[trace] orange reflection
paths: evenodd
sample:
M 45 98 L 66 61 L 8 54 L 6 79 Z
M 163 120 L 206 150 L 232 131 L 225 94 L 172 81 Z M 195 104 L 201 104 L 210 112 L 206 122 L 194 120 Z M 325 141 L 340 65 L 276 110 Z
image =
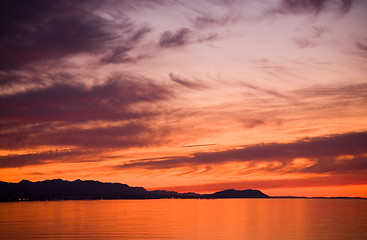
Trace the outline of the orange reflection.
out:
M 334 239 L 348 239 L 352 236 L 356 239 L 362 239 L 366 235 L 367 224 L 365 220 L 365 200 L 272 199 L 219 199 L 215 200 L 173 199 L 163 199 L 159 200 L 114 200 L 35 202 L 5 203 L 0 204 L 1 223 L 0 228 L 0 239 L 38 239 L 42 237 L 53 239 L 69 239 L 73 238 L 88 239 L 184 239 L 196 240 L 213 239 L 224 240 L 251 239 L 296 239 L 303 240 L 328 238 L 332 235 Z

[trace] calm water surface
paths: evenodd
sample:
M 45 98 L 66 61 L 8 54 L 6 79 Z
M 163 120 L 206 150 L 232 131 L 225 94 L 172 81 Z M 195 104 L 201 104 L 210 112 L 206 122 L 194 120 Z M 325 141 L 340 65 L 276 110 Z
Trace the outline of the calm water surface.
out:
M 220 199 L 214 200 L 172 199 L 162 199 L 160 200 L 116 200 L 82 201 L 28 202 L 0 203 L 0 239 L 165 239 L 181 239 L 188 240 L 203 239 L 212 240 L 221 239 L 225 240 L 238 239 L 293 239 L 367 239 L 367 200 L 286 199 Z

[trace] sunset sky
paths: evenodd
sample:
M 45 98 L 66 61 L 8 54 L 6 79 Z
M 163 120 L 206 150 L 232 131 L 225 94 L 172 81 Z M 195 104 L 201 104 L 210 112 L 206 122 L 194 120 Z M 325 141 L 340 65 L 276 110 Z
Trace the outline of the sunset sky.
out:
M 269 195 L 322 196 L 367 196 L 367 0 L 106 0 L 77 1 L 21 0 L 0 1 L 0 181 L 18 182 L 24 179 L 35 181 L 58 178 L 69 180 L 96 180 L 104 182 L 118 182 L 146 188 L 205 193 L 231 188 L 240 189 L 255 188 Z

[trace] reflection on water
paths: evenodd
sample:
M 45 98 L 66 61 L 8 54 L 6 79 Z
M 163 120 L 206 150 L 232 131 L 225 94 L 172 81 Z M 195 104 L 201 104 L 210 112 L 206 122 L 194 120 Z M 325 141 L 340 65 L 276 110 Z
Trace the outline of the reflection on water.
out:
M 233 239 L 344 239 L 367 239 L 367 200 L 290 199 L 227 199 L 205 200 L 183 199 L 162 199 L 160 200 L 117 200 L 83 201 L 29 202 L 0 203 L 0 239 L 205 239 L 209 240 L 222 239 L 228 240 Z

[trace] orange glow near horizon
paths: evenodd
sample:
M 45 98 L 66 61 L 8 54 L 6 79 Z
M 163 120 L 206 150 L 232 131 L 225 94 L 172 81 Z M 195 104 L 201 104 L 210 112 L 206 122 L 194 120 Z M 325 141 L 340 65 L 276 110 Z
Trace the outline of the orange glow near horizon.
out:
M 331 186 L 303 187 L 294 188 L 284 187 L 273 187 L 257 187 L 256 189 L 261 191 L 269 196 L 285 196 L 308 197 L 358 197 L 367 198 L 367 184 L 363 184 L 359 185 L 353 185 Z M 219 188 L 200 186 L 184 186 L 168 187 L 152 188 L 147 190 L 161 190 L 163 189 L 171 191 L 184 192 L 194 192 L 202 194 L 207 194 L 228 189 L 229 188 L 217 187 Z M 243 190 L 248 189 L 247 187 L 237 187 L 236 190 Z

